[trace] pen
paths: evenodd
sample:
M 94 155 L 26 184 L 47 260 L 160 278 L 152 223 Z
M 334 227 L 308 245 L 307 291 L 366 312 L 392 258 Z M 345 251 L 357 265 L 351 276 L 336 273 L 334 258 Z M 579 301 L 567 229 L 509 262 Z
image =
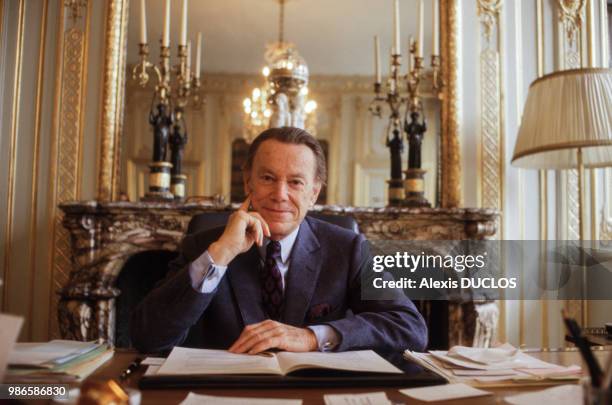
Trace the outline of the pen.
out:
M 137 370 L 143 360 L 142 358 L 136 358 L 128 367 L 128 368 L 124 370 L 120 377 L 120 380 L 124 380 L 128 378 L 133 372 Z
M 582 335 L 581 329 L 574 319 L 569 318 L 566 311 L 562 309 L 562 315 L 567 328 L 588 367 L 591 378 L 592 385 L 595 387 L 600 387 L 601 383 L 602 373 L 603 373 L 586 340 Z

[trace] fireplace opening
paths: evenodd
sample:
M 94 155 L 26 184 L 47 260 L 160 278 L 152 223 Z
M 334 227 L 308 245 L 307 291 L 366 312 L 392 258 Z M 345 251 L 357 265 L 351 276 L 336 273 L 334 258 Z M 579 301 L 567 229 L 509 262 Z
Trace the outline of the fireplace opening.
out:
M 138 253 L 130 257 L 126 262 L 116 280 L 116 287 L 122 292 L 116 300 L 116 314 L 115 343 L 116 347 L 125 348 L 131 347 L 129 332 L 129 325 L 132 312 L 141 300 L 153 289 L 156 284 L 164 278 L 168 269 L 168 263 L 172 260 L 177 257 L 177 252 L 164 250 L 151 250 Z

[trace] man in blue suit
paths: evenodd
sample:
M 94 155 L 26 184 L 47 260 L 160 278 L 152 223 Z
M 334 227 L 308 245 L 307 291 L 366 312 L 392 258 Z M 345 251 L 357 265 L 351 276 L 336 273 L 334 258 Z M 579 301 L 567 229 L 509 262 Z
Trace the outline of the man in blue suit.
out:
M 134 346 L 144 352 L 163 351 L 180 344 L 254 354 L 271 349 L 300 352 L 369 349 L 385 351 L 423 350 L 427 343 L 427 330 L 424 320 L 410 300 L 400 291 L 388 300 L 363 300 L 361 296 L 362 275 L 372 274 L 371 259 L 365 238 L 349 230 L 306 216 L 308 209 L 313 206 L 326 179 L 325 156 L 316 138 L 298 128 L 284 127 L 266 130 L 258 136 L 250 146 L 244 171 L 244 183 L 248 198 L 230 218 L 225 228 L 193 233 L 184 238 L 178 259 L 173 262 L 167 278 L 139 304 L 132 315 L 131 336 Z

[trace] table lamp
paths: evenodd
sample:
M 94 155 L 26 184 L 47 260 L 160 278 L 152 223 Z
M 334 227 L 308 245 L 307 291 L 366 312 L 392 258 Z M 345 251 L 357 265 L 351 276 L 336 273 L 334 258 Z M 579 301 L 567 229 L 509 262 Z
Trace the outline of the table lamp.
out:
M 579 169 L 579 184 L 580 239 L 585 240 L 583 219 L 584 203 L 584 168 L 591 168 L 612 166 L 612 69 L 592 68 L 582 68 L 551 73 L 536 80 L 531 84 L 514 150 L 512 164 L 516 167 L 538 169 Z
M 584 167 L 591 168 L 612 166 L 612 69 L 590 68 L 583 68 L 552 73 L 535 80 L 530 87 L 511 163 L 517 167 L 537 169 L 578 169 L 579 213 L 579 231 L 581 246 L 585 239 L 584 222 Z M 580 249 L 580 258 L 582 265 L 582 325 L 586 324 L 586 305 L 584 299 L 586 295 L 586 270 L 584 249 Z

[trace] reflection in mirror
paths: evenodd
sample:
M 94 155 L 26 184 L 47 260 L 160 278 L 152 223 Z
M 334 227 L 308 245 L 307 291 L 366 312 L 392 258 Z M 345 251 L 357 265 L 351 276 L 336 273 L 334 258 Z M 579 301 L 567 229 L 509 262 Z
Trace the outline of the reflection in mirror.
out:
M 318 203 L 363 206 L 386 206 L 388 201 L 388 180 L 390 176 L 390 155 L 386 142 L 390 110 L 384 106 L 381 118 L 375 117 L 368 109 L 375 95 L 374 35 L 379 37 L 383 86 L 389 74 L 390 51 L 394 41 L 393 28 L 394 0 L 288 0 L 284 8 L 284 41 L 293 43 L 307 64 L 309 72 L 308 97 L 317 103 L 315 133 L 326 147 L 329 174 L 327 188 Z M 278 40 L 280 25 L 278 0 L 210 0 L 188 2 L 185 38 L 192 43 L 192 69 L 200 73 L 202 100 L 185 104 L 183 116 L 187 138 L 182 161 L 182 172 L 186 174 L 185 191 L 187 197 L 221 195 L 228 201 L 242 198 L 238 179 L 239 161 L 245 150 L 244 99 L 252 94 L 253 89 L 265 85 L 263 72 L 265 48 Z M 155 71 L 149 68 L 149 81 L 141 88 L 138 78 L 132 78 L 132 69 L 141 61 L 142 19 L 141 4 L 146 2 L 146 35 L 149 63 L 160 64 L 160 42 L 164 26 L 165 0 L 130 0 L 127 52 L 127 70 L 122 150 L 121 190 L 132 201 L 137 201 L 150 190 L 150 166 L 154 152 L 154 132 L 149 120 L 150 111 L 158 101 L 154 97 L 158 81 Z M 425 197 L 435 206 L 439 200 L 441 107 L 432 83 L 429 59 L 432 52 L 432 7 L 425 1 L 423 50 L 426 75 L 420 87 L 427 128 L 422 145 L 422 167 L 426 172 L 424 184 Z M 418 37 L 418 0 L 401 0 L 399 18 L 401 29 L 397 45 L 403 56 L 399 73 L 406 76 L 409 36 Z M 182 1 L 171 1 L 169 32 L 170 66 L 178 65 L 178 46 L 182 36 Z M 197 41 L 199 31 L 202 35 L 200 70 L 195 69 Z M 404 147 L 401 156 L 403 170 L 408 165 L 407 141 L 404 137 Z M 173 90 L 180 87 L 177 72 L 172 72 L 170 86 Z

